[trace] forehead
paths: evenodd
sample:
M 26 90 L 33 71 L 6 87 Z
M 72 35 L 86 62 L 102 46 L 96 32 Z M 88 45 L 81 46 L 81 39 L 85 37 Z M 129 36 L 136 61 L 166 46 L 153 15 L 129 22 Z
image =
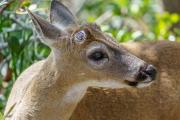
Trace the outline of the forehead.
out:
M 94 38 L 95 39 L 91 41 L 96 41 L 101 42 L 107 45 L 112 48 L 119 49 L 122 47 L 114 38 L 110 36 L 106 33 L 101 31 L 100 26 L 98 26 L 98 25 L 94 23 L 89 23 L 91 24 L 84 24 L 82 25 L 80 30 L 82 30 L 87 29 L 89 33 L 90 36 Z
M 96 41 L 104 44 L 110 47 L 115 49 L 119 49 L 123 47 L 117 42 L 116 41 L 115 39 L 108 35 L 104 32 L 101 31 L 100 26 L 96 25 L 98 24 L 92 23 L 85 23 L 87 24 L 82 24 L 77 27 L 76 25 L 74 29 L 73 26 L 71 29 L 70 27 L 71 34 L 72 32 L 72 37 L 77 33 L 80 31 L 83 31 L 81 30 L 85 31 L 86 34 L 88 39 L 88 43 L 91 42 Z

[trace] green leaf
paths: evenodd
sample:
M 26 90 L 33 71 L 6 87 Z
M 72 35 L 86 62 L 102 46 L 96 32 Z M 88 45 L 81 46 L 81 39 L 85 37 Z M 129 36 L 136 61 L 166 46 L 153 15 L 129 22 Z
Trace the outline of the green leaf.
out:
M 0 112 L 0 120 L 4 120 L 3 114 Z

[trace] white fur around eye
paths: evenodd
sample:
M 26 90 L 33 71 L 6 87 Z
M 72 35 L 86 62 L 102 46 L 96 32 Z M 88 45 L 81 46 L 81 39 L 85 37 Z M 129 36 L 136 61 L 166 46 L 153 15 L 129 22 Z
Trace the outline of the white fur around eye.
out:
M 77 32 L 74 37 L 76 39 L 74 39 L 76 43 L 80 43 L 84 42 L 87 36 L 84 30 L 80 30 L 82 31 Z

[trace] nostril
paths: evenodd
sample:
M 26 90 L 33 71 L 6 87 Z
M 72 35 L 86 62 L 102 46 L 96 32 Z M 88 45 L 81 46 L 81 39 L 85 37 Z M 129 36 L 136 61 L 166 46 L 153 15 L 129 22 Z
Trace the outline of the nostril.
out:
M 140 71 L 137 77 L 137 80 L 140 81 L 145 81 L 143 80 L 147 79 L 148 76 L 147 75 L 145 72 Z
M 148 65 L 145 71 L 143 71 L 153 79 L 151 80 L 155 80 L 157 71 L 156 72 L 156 68 L 152 65 Z

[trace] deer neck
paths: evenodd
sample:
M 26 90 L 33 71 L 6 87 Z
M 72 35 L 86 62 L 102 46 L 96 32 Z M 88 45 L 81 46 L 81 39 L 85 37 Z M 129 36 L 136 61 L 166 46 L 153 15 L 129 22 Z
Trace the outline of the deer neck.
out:
M 76 84 L 81 82 L 83 78 L 81 80 L 80 78 L 82 77 L 77 77 L 77 75 L 72 72 L 72 65 L 71 67 L 68 63 L 65 67 L 64 61 L 63 59 L 52 52 L 51 53 L 45 61 L 41 69 L 37 75 L 35 77 L 31 86 L 31 90 L 37 100 L 35 101 L 43 101 L 47 103 L 50 101 L 58 104 L 58 101 L 60 105 L 60 103 L 64 98 L 69 90 Z

